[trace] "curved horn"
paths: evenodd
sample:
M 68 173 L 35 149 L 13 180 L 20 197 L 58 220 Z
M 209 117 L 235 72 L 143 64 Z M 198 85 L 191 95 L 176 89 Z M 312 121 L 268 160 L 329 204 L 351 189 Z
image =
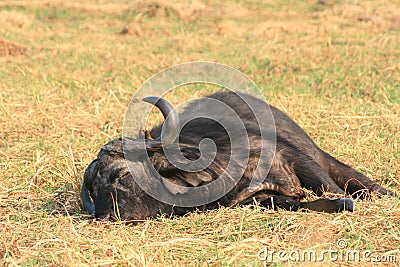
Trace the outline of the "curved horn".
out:
M 95 213 L 95 205 L 93 201 L 93 200 L 89 194 L 89 191 L 86 186 L 84 182 L 81 189 L 81 196 L 83 205 L 85 210 L 87 210 L 90 215 L 94 215 Z
M 176 139 L 179 133 L 179 128 L 180 124 L 179 121 L 179 117 L 171 103 L 164 99 L 160 97 L 153 96 L 150 96 L 143 98 L 143 101 L 155 105 L 162 113 L 164 117 L 165 121 L 163 126 L 163 130 L 160 137 L 155 140 L 160 141 L 166 146 L 172 144 Z

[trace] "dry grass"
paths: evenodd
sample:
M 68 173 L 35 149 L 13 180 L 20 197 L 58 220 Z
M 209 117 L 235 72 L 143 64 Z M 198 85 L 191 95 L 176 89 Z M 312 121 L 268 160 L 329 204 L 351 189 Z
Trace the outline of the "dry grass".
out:
M 0 56 L 14 56 L 22 54 L 24 54 L 26 50 L 27 49 L 18 45 L 7 42 L 3 40 L 0 40 Z
M 0 263 L 11 266 L 81 266 L 128 266 L 258 266 L 263 264 L 256 255 L 265 245 L 270 249 L 298 250 L 335 248 L 337 239 L 345 239 L 350 249 L 371 250 L 374 255 L 396 255 L 397 263 L 386 264 L 400 266 L 400 200 L 386 198 L 357 203 L 357 210 L 353 213 L 334 214 L 273 212 L 256 207 L 225 209 L 193 214 L 180 218 L 161 218 L 131 226 L 115 223 L 96 223 L 81 213 L 78 191 L 84 169 L 105 142 L 121 135 L 124 112 L 136 88 L 154 73 L 174 64 L 196 60 L 216 61 L 235 67 L 247 74 L 260 86 L 270 103 L 284 110 L 308 132 L 321 147 L 395 191 L 400 192 L 400 92 L 400 1 L 258 1 L 254 4 L 250 1 L 193 1 L 189 4 L 156 1 L 131 4 L 127 1 L 90 1 L 86 3 L 58 1 L 23 1 L 0 2 L 0 146 Z M 349 263 L 328 260 L 323 263 L 309 262 L 305 265 L 341 266 Z M 191 98 L 190 94 L 179 93 L 172 98 L 175 103 Z M 298 262 L 275 262 L 275 266 L 304 265 Z M 383 263 L 355 262 L 355 265 L 379 265 Z

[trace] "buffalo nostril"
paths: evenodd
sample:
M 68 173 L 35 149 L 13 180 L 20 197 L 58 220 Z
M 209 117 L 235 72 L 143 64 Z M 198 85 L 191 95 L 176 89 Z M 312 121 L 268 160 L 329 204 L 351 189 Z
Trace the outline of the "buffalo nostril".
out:
M 98 216 L 96 214 L 96 220 L 99 221 L 105 221 L 109 220 L 110 216 L 110 214 L 106 214 Z

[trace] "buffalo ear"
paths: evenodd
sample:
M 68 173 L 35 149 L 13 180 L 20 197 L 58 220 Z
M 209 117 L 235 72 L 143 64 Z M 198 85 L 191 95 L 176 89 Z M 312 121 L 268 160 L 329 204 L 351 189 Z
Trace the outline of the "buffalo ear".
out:
M 151 104 L 157 107 L 161 112 L 165 120 L 163 123 L 163 130 L 165 127 L 165 131 L 162 131 L 160 136 L 156 139 L 152 139 L 148 131 L 144 131 L 145 139 L 139 143 L 136 142 L 128 144 L 124 149 L 133 150 L 137 150 L 139 145 L 139 149 L 145 149 L 149 152 L 161 151 L 163 146 L 169 146 L 174 143 L 177 139 L 179 134 L 180 124 L 179 117 L 177 113 L 172 104 L 165 99 L 160 97 L 153 96 L 150 96 L 143 98 L 143 101 Z
M 170 192 L 175 195 L 180 194 L 184 194 L 188 192 L 190 188 L 201 186 L 202 183 L 208 183 L 212 181 L 213 180 L 211 174 L 207 173 L 208 172 L 200 171 L 202 172 L 192 173 L 181 173 L 180 175 L 176 175 L 172 177 L 162 177 L 162 182 L 166 189 Z
M 153 140 L 152 138 L 142 139 L 134 139 L 127 137 L 122 137 L 122 142 L 111 142 L 103 146 L 102 150 L 104 151 L 117 153 L 121 154 L 125 152 L 142 152 L 146 151 L 151 152 L 160 151 L 163 145 L 168 146 L 172 144 L 177 140 L 179 133 L 180 126 L 179 117 L 176 111 L 170 102 L 160 97 L 152 96 L 148 96 L 143 99 L 143 101 L 152 104 L 158 108 L 162 113 L 165 119 L 163 127 L 165 130 L 159 138 Z
M 132 152 L 143 152 L 147 151 L 154 152 L 162 150 L 162 145 L 161 141 L 156 140 L 140 139 L 133 139 L 129 137 L 123 137 L 119 139 L 119 142 L 115 142 L 113 141 L 105 145 L 101 148 L 101 152 L 108 152 L 120 154 Z
M 201 172 L 194 173 L 190 173 L 190 175 L 186 175 L 183 179 L 184 179 L 186 183 L 190 184 L 192 186 L 196 187 L 203 183 L 207 183 L 212 182 L 213 178 L 211 174 L 205 171 L 199 171 Z
M 184 181 L 177 179 L 167 178 L 163 177 L 162 182 L 166 189 L 170 192 L 175 195 L 180 194 L 184 194 L 188 192 L 189 191 L 189 187 L 188 186 Z

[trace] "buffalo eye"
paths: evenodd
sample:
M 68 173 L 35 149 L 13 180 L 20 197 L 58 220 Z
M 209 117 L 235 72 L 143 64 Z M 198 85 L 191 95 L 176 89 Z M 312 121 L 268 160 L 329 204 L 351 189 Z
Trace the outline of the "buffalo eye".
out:
M 126 179 L 120 178 L 118 179 L 117 180 L 118 185 L 126 187 L 127 186 L 127 182 Z

